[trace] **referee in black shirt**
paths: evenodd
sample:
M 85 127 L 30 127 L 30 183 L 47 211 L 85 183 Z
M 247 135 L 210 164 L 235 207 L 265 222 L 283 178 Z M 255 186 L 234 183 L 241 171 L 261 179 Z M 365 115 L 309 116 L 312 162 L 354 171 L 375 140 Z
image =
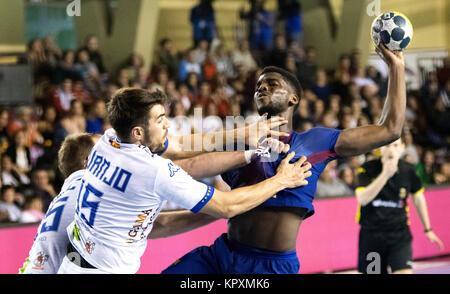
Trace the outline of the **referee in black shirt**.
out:
M 358 272 L 363 273 L 375 273 L 388 274 L 388 265 L 393 273 L 412 273 L 412 237 L 409 226 L 409 215 L 407 203 L 407 198 L 410 192 L 413 196 L 413 202 L 423 225 L 425 234 L 430 241 L 436 243 L 442 251 L 443 245 L 440 239 L 433 232 L 429 221 L 428 212 L 421 182 L 415 173 L 414 166 L 399 158 L 405 149 L 405 145 L 402 139 L 398 140 L 388 145 L 381 147 L 381 158 L 364 163 L 358 172 L 358 187 L 355 192 L 360 205 L 357 218 L 361 227 L 359 237 Z

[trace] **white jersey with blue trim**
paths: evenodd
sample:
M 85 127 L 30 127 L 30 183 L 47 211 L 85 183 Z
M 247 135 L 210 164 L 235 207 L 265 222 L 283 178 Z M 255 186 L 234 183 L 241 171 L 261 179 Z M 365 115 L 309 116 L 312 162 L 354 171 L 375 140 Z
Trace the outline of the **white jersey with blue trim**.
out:
M 28 274 L 56 274 L 67 251 L 67 246 L 69 242 L 66 229 L 69 224 L 73 222 L 74 218 L 75 208 L 77 198 L 81 184 L 81 180 L 85 170 L 80 170 L 71 174 L 65 181 L 59 194 L 53 200 L 50 205 L 44 218 L 39 225 L 38 230 L 28 257 L 23 267 L 19 271 L 19 273 Z
M 168 200 L 194 212 L 198 212 L 209 200 L 215 192 L 213 188 L 195 180 L 179 167 L 169 160 L 152 153 L 147 147 L 141 145 L 121 143 L 113 129 L 108 129 L 93 148 L 89 156 L 87 168 L 82 180 L 82 186 L 78 197 L 75 220 L 67 229 L 72 244 L 87 262 L 98 269 L 112 273 L 136 273 L 140 266 L 140 258 L 147 247 L 147 237 L 151 230 L 154 222 L 164 204 Z

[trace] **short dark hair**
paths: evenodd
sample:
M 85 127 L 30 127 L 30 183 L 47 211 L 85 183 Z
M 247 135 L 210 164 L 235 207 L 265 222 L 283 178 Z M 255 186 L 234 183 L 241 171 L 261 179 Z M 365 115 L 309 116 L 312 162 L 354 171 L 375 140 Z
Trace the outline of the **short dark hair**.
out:
M 10 189 L 13 189 L 15 192 L 16 188 L 12 185 L 3 185 L 1 188 L 0 192 L 1 191 L 2 198 L 3 196 L 3 195 L 5 192 L 6 191 Z
M 302 88 L 300 83 L 294 74 L 293 74 L 286 70 L 279 67 L 273 66 L 267 66 L 262 70 L 261 75 L 266 73 L 273 72 L 279 73 L 288 84 L 293 88 L 299 99 L 301 98 L 302 92 Z
M 58 152 L 58 167 L 65 178 L 74 172 L 84 169 L 84 162 L 87 158 L 89 156 L 90 152 L 94 145 L 94 134 L 84 133 L 67 136 L 63 142 Z
M 137 88 L 124 88 L 117 90 L 109 102 L 107 108 L 107 115 L 110 123 L 120 140 L 125 141 L 129 140 L 131 131 L 135 126 L 146 126 L 148 122 L 149 110 L 155 105 L 159 104 L 165 106 L 168 102 L 168 98 L 162 91 L 158 90 L 151 92 L 145 89 Z

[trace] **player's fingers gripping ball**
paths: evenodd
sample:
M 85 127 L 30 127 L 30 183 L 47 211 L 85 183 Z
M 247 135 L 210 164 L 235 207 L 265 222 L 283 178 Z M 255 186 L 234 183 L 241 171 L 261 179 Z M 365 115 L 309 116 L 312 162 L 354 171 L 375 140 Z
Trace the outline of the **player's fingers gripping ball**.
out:
M 389 50 L 394 51 L 400 51 L 406 48 L 410 43 L 412 39 L 413 35 L 413 27 L 411 23 L 407 17 L 403 14 L 399 12 L 393 11 L 383 13 L 374 19 L 371 28 L 372 39 L 376 47 L 381 41 Z

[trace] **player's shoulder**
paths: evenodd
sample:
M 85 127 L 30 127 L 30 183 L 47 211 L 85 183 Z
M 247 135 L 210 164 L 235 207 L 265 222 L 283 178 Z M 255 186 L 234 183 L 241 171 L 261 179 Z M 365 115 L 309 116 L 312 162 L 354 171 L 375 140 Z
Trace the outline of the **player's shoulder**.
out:
M 307 136 L 322 137 L 326 137 L 330 135 L 330 133 L 339 133 L 343 130 L 334 129 L 321 126 L 315 126 L 308 130 L 300 133 L 300 132 L 293 131 L 291 134 L 292 137 L 292 135 L 297 136 Z

